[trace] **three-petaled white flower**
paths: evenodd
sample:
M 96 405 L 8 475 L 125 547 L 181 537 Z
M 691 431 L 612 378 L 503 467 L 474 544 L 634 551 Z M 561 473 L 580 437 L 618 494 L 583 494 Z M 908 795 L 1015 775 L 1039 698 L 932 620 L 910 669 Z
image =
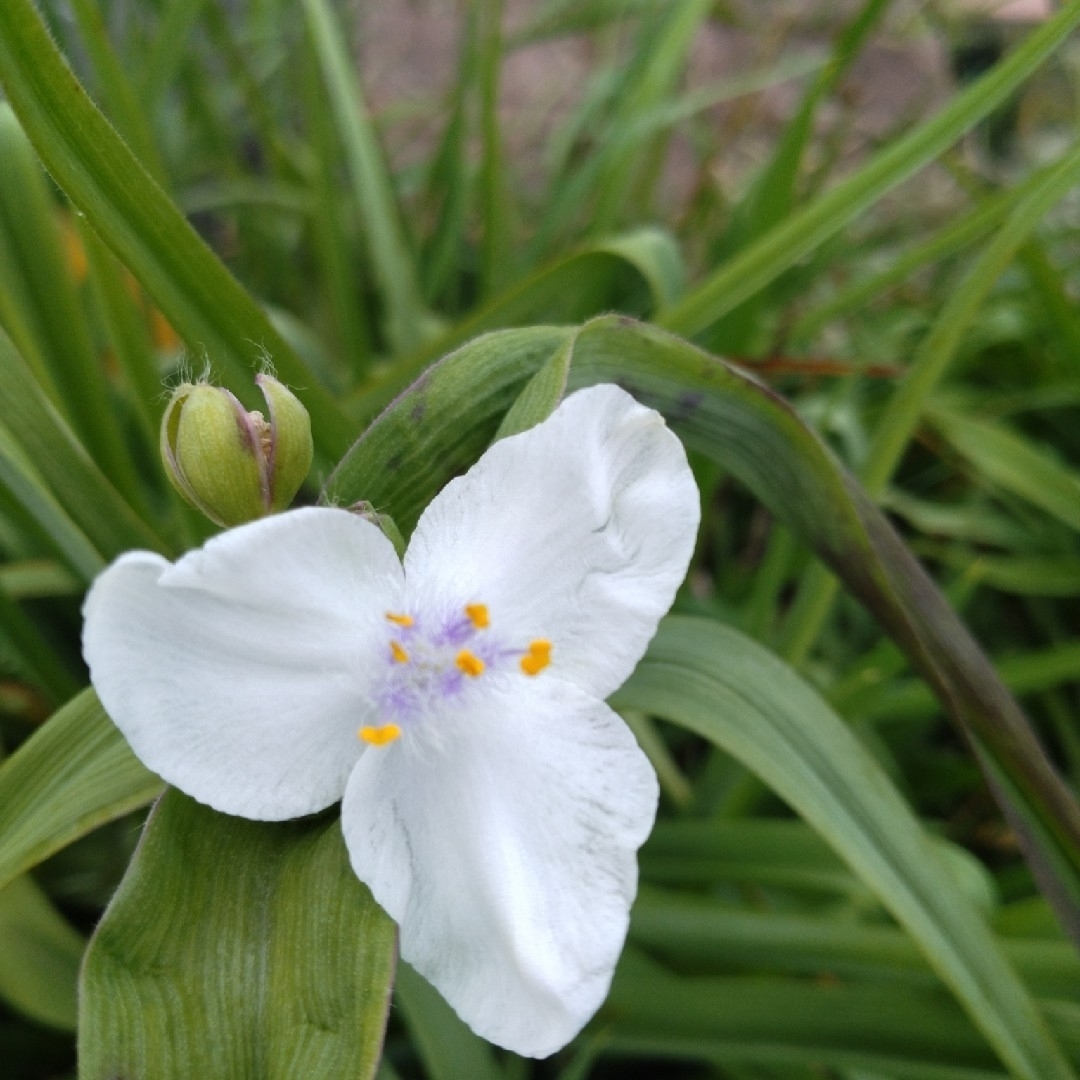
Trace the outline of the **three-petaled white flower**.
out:
M 170 783 L 221 812 L 277 821 L 319 811 L 342 798 L 342 828 L 353 869 L 399 926 L 401 954 L 435 985 L 470 1027 L 491 1041 L 530 1056 L 546 1056 L 567 1043 L 602 1004 L 625 936 L 637 879 L 636 852 L 651 828 L 658 800 L 655 774 L 623 721 L 604 703 L 638 662 L 687 569 L 699 516 L 698 494 L 681 445 L 659 416 L 611 385 L 573 393 L 543 424 L 493 445 L 467 474 L 450 482 L 421 516 L 402 564 L 378 527 L 342 509 L 302 508 L 228 531 L 172 564 L 151 552 L 126 553 L 95 581 L 85 605 L 84 651 L 101 701 L 143 762 Z

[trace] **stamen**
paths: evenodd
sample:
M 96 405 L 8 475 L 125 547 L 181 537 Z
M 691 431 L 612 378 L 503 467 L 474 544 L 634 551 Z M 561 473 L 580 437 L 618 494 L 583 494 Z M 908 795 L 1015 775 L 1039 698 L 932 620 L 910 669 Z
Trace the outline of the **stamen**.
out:
M 358 736 L 362 741 L 374 746 L 384 746 L 398 739 L 402 733 L 400 727 L 392 722 L 379 726 L 364 726 L 359 729 Z
M 466 615 L 476 629 L 486 629 L 490 624 L 489 613 L 487 605 L 483 604 L 470 604 L 465 606 L 464 610 Z
M 535 676 L 551 664 L 550 656 L 552 647 L 551 641 L 543 639 L 536 639 L 530 643 L 528 653 L 520 660 L 520 666 L 523 672 L 530 676 Z
M 407 614 L 402 614 L 387 612 L 385 616 L 387 620 L 399 626 L 406 627 L 412 626 L 414 622 L 413 617 Z
M 391 641 L 390 646 L 393 659 L 396 663 L 403 664 L 409 662 L 409 656 L 405 649 L 396 641 Z
M 484 661 L 468 650 L 462 650 L 457 655 L 455 661 L 458 668 L 466 675 L 472 677 L 476 677 L 482 674 L 485 669 Z

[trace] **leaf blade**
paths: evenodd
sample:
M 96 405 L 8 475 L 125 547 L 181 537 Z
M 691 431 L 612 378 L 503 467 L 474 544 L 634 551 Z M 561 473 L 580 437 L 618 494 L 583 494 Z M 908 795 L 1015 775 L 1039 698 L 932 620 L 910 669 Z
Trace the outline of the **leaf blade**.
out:
M 89 945 L 80 983 L 80 1076 L 85 1080 L 125 1075 L 191 1080 L 211 1076 L 225 1080 L 287 1080 L 302 1075 L 310 1080 L 370 1079 L 378 1067 L 394 963 L 396 928 L 351 871 L 337 822 L 326 817 L 274 824 L 226 817 L 171 789 L 155 807 L 130 868 Z
M 717 744 L 754 770 L 827 839 L 914 938 L 1002 1059 L 1019 1075 L 1033 1078 L 1074 1075 L 1016 973 L 1000 951 L 977 911 L 950 882 L 950 874 L 891 783 L 838 717 L 783 662 L 734 630 L 706 620 L 675 616 L 666 619 L 635 674 L 616 695 L 614 701 L 668 718 Z
M 147 771 L 134 757 L 120 733 L 106 715 L 93 691 L 88 688 L 71 700 L 0 765 L 0 887 L 89 831 L 150 802 L 162 789 L 162 782 Z
M 271 355 L 282 381 L 292 384 L 309 410 L 321 449 L 335 459 L 350 442 L 354 428 L 330 393 L 318 385 L 308 368 L 273 326 L 266 315 L 186 221 L 85 93 L 53 42 L 31 0 L 11 0 L 0 6 L 0 78 L 12 107 L 50 175 L 145 288 L 197 356 L 205 352 L 225 369 L 236 393 L 253 407 L 257 403 L 251 376 L 252 363 L 264 349 Z

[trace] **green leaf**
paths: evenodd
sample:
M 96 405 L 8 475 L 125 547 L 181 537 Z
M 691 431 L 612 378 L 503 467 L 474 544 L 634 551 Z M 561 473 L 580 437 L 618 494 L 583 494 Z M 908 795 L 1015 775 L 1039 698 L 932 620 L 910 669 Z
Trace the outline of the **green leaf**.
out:
M 999 556 L 976 554 L 961 547 L 934 546 L 927 549 L 935 559 L 962 572 L 973 582 L 1006 592 L 1027 596 L 1072 597 L 1080 595 L 1080 556 Z
M 949 298 L 932 329 L 921 344 L 911 368 L 878 424 L 861 478 L 871 495 L 879 495 L 894 471 L 934 388 L 940 381 L 958 351 L 962 339 L 977 316 L 994 284 L 1014 260 L 1016 254 L 1048 212 L 1074 189 L 1080 176 L 1080 146 L 1079 142 L 1049 168 L 1032 176 L 1022 186 L 1022 193 L 1009 216 Z
M 789 667 L 751 640 L 722 625 L 701 619 L 668 617 L 637 670 L 612 703 L 642 709 L 686 727 L 726 750 L 759 776 L 830 842 L 913 938 L 1002 1059 L 1019 1076 L 1037 1080 L 1074 1075 L 1040 1017 L 1032 999 L 1001 952 L 981 916 L 951 881 L 949 870 L 886 775 L 838 717 Z
M 8 405 L 1 420 L 68 515 L 103 558 L 110 559 L 124 551 L 135 547 L 167 552 L 169 547 L 133 510 L 92 460 L 38 385 L 28 367 L 4 333 L 0 330 L 0 398 Z
M 856 907 L 863 907 L 867 890 L 820 837 L 800 821 L 764 819 L 716 818 L 705 820 L 658 821 L 638 858 L 644 880 L 675 885 L 699 886 L 721 881 L 769 886 L 796 892 L 834 894 L 851 902 Z M 982 914 L 989 915 L 997 900 L 993 879 L 975 856 L 945 840 L 930 838 L 957 885 Z
M 981 474 L 997 486 L 1043 510 L 1072 528 L 1080 531 L 1080 475 L 1057 460 L 1051 451 L 995 422 L 967 416 L 956 410 L 936 405 L 930 412 L 929 421 L 961 455 Z
M 529 20 L 512 34 L 507 45 L 512 49 L 537 43 L 547 38 L 578 34 L 602 28 L 611 23 L 621 23 L 629 18 L 666 7 L 669 0 L 590 0 L 584 3 L 579 0 L 549 0 L 548 4 L 536 5 L 541 10 L 529 12 Z
M 732 223 L 721 242 L 725 251 L 739 250 L 752 238 L 763 234 L 783 220 L 790 212 L 796 197 L 796 187 L 806 149 L 814 133 L 814 121 L 820 106 L 842 81 L 860 53 L 868 38 L 885 14 L 892 0 L 866 0 L 855 17 L 838 35 L 829 61 L 817 74 L 779 138 L 771 159 L 756 178 L 734 213 Z
M 915 719 L 940 714 L 941 702 L 935 698 L 925 683 L 915 679 L 902 679 L 894 677 L 860 679 L 861 686 L 855 686 L 836 696 L 836 701 L 842 703 L 846 713 L 869 720 L 898 719 Z M 1039 650 L 994 655 L 994 665 L 1004 683 L 1014 694 L 1021 695 L 1041 692 L 1074 683 L 1080 666 L 1080 640 L 1067 640 Z
M 1010 795 L 998 794 L 1015 827 L 1024 838 L 1033 868 L 1073 937 L 1080 938 L 1080 809 L 1039 745 L 1030 726 L 947 603 L 857 485 L 777 398 L 744 376 L 686 348 L 683 354 L 657 331 L 595 323 L 579 335 L 571 381 L 617 380 L 672 419 L 689 443 L 722 462 L 815 549 L 907 653 L 952 714 L 969 732 L 989 777 L 998 767 L 1015 780 Z
M 28 559 L 8 562 L 0 566 L 0 588 L 13 598 L 34 598 L 78 595 L 81 591 L 79 581 L 61 565 L 48 559 Z
M 847 978 L 929 987 L 940 985 L 919 946 L 903 931 L 881 924 L 876 911 L 861 921 L 851 913 L 808 913 L 742 908 L 714 897 L 645 888 L 640 890 L 632 912 L 630 939 L 689 974 L 726 974 L 741 971 L 769 974 L 787 973 L 814 976 L 824 972 Z M 1000 940 L 994 943 L 1034 994 L 1068 1000 L 1080 1000 L 1080 959 L 1066 940 Z
M 575 135 L 564 135 L 560 165 L 548 200 L 527 244 L 530 263 L 535 252 L 552 250 L 556 236 L 575 234 L 583 210 L 592 204 L 602 190 L 613 163 L 643 156 L 644 144 L 652 140 L 654 147 L 680 124 L 725 102 L 762 91 L 821 68 L 825 59 L 813 52 L 769 63 L 761 68 L 739 73 L 670 99 L 665 99 L 642 111 L 629 112 L 605 125 L 594 137 L 574 126 Z M 584 160 L 571 149 L 599 137 L 603 141 Z M 621 83 L 616 76 L 615 86 L 605 95 L 609 101 L 618 97 Z M 677 294 L 664 301 L 661 307 L 666 307 L 680 299 L 683 292 L 681 288 Z M 592 226 L 591 215 L 585 219 Z
M 45 691 L 53 702 L 63 701 L 78 689 L 80 683 L 57 656 L 49 642 L 39 630 L 36 624 L 0 584 L 0 633 L 14 649 L 21 668 L 29 679 Z
M 160 6 L 162 11 L 160 21 L 153 36 L 151 48 L 146 52 L 139 89 L 148 109 L 156 108 L 164 92 L 174 79 L 188 52 L 187 41 L 208 0 L 167 0 Z
M 397 353 L 418 346 L 426 335 L 427 314 L 422 301 L 414 260 L 406 239 L 401 211 L 348 51 L 330 6 L 323 0 L 304 0 L 303 5 L 308 27 L 321 67 L 353 187 L 354 202 L 367 232 L 367 250 L 386 313 L 386 336 Z
M 859 479 L 874 498 L 881 496 L 930 402 L 931 395 L 957 354 L 960 345 L 993 286 L 1046 213 L 1074 187 L 1080 172 L 1080 143 L 1047 170 L 1035 174 L 1022 184 L 1022 194 L 1005 222 L 951 295 L 922 343 L 907 374 L 878 421 Z M 822 566 L 815 566 L 803 577 L 785 629 L 785 655 L 795 663 L 803 661 L 827 616 L 836 585 Z
M 436 990 L 407 964 L 401 962 L 398 967 L 395 994 L 407 1027 L 423 1061 L 430 1080 L 504 1080 L 491 1047 L 464 1024 Z
M 111 1080 L 115 1077 L 152 1077 L 156 1080 L 296 1080 L 366 1080 L 377 1070 L 389 1004 L 396 949 L 396 927 L 350 870 L 336 814 L 283 823 L 254 822 L 221 815 L 170 789 L 155 807 L 130 868 L 89 945 L 80 983 L 80 1077 L 84 1080 Z
M 481 0 L 472 7 L 472 20 L 468 32 L 476 38 L 476 89 L 479 102 L 479 131 L 481 151 L 477 182 L 477 199 L 482 220 L 482 239 L 479 254 L 479 292 L 484 297 L 492 295 L 513 273 L 512 268 L 517 256 L 514 245 L 515 231 L 509 194 L 510 180 L 507 174 L 500 118 L 500 83 L 504 57 L 503 42 L 504 0 Z
M 73 0 L 72 9 L 95 74 L 105 112 L 150 172 L 160 182 L 164 182 L 165 170 L 156 146 L 150 120 L 155 94 L 145 93 L 145 108 L 109 38 L 104 13 L 97 0 Z M 183 56 L 184 51 L 180 44 L 182 36 L 175 26 L 160 25 L 148 66 L 155 74 L 168 71 L 169 62 Z
M 659 820 L 638 857 L 644 882 L 696 887 L 722 883 L 773 888 L 813 900 L 829 897 L 844 901 L 849 910 L 867 911 L 870 894 L 864 882 L 854 876 L 834 850 L 803 821 L 782 819 L 745 819 L 719 817 L 707 819 Z M 991 875 L 973 855 L 951 843 L 933 836 L 929 838 L 940 858 L 948 864 L 951 879 L 970 903 L 989 918 L 998 901 Z
M 727 256 L 742 249 L 755 238 L 763 236 L 790 214 L 796 198 L 803 159 L 815 129 L 815 120 L 820 106 L 841 82 L 890 5 L 891 0 L 866 0 L 855 18 L 838 35 L 830 60 L 818 73 L 777 141 L 771 160 L 759 173 L 733 213 L 731 224 L 720 239 L 718 254 Z M 715 336 L 725 349 L 743 353 L 759 322 L 767 297 L 763 290 L 727 314 L 721 327 L 715 327 Z
M 51 550 L 77 574 L 85 586 L 106 566 L 106 560 L 74 522 L 29 462 L 26 455 L 14 441 L 5 427 L 0 422 L 0 488 L 17 506 L 23 516 L 25 530 L 35 536 L 46 551 Z M 4 345 L 0 339 L 0 367 L 2 367 Z
M 318 278 L 334 323 L 330 333 L 324 335 L 348 367 L 349 380 L 367 371 L 373 352 L 369 305 L 357 302 L 367 287 L 364 276 L 367 269 L 357 249 L 360 238 L 353 224 L 354 210 L 351 201 L 343 198 L 340 190 L 341 148 L 332 111 L 328 109 L 324 81 L 313 45 L 305 51 L 301 93 L 305 125 L 309 133 L 310 151 L 313 158 L 309 184 L 297 192 L 310 203 L 302 210 L 310 225 L 311 240 Z
M 141 424 L 142 452 L 157 452 L 158 430 L 165 402 L 157 356 L 146 312 L 132 294 L 129 281 L 125 281 L 123 268 L 93 230 L 82 221 L 79 231 L 86 253 L 91 288 L 109 344 L 117 360 L 129 399 Z
M 691 48 L 712 11 L 712 0 L 683 0 L 683 3 L 669 5 L 643 20 L 638 32 L 638 40 L 622 73 L 610 125 L 616 132 L 624 129 L 669 97 L 683 75 Z M 644 172 L 661 166 L 664 143 L 670 132 L 664 132 L 654 137 L 654 145 L 643 147 L 615 140 L 606 157 L 602 174 L 595 188 L 596 200 L 590 211 L 590 231 L 595 235 L 609 232 L 621 225 L 625 207 Z
M 482 333 L 507 327 L 524 326 L 540 318 L 548 322 L 576 323 L 600 313 L 631 307 L 637 312 L 646 306 L 658 311 L 682 291 L 684 272 L 677 246 L 669 232 L 654 228 L 646 228 L 598 241 L 559 258 L 508 288 L 416 351 L 400 359 L 383 382 L 374 385 L 361 405 L 366 414 L 385 403 L 438 357 Z M 629 299 L 648 295 L 647 303 L 629 303 Z
M 425 506 L 449 478 L 473 463 L 494 435 L 499 423 L 529 378 L 573 337 L 576 331 L 568 328 L 540 327 L 502 332 L 478 338 L 427 371 L 407 394 L 373 421 L 328 479 L 320 500 L 331 505 L 348 505 L 365 500 L 392 517 L 404 535 L 408 536 Z M 459 366 L 469 371 L 463 379 Z M 409 407 L 400 407 L 407 398 Z
M 70 1031 L 76 1027 L 76 982 L 85 943 L 82 938 L 56 910 L 44 892 L 27 876 L 21 876 L 0 890 L 0 998 L 37 1022 Z
M 0 765 L 0 888 L 50 855 L 99 826 L 150 802 L 162 790 L 162 783 L 136 760 L 120 733 L 106 715 L 93 691 L 89 688 L 70 701 Z
M 6 0 L 0 7 L 0 81 L 18 118 L 49 173 L 102 238 L 142 284 L 196 356 L 206 355 L 227 373 L 231 389 L 252 408 L 257 404 L 251 377 L 252 362 L 268 352 L 282 381 L 294 386 L 310 413 L 320 448 L 335 460 L 348 444 L 354 431 L 334 398 L 314 381 L 311 373 L 259 307 L 189 225 L 78 84 L 30 0 Z
M 680 887 L 730 883 L 780 889 L 811 896 L 837 896 L 862 904 L 868 897 L 867 889 L 820 836 L 802 821 L 782 819 L 740 819 L 734 818 L 667 820 L 660 818 L 638 856 L 642 881 Z
M 883 294 L 910 278 L 920 269 L 945 259 L 999 227 L 1025 193 L 1025 186 L 1008 188 L 981 199 L 973 209 L 948 222 L 930 235 L 890 254 L 888 264 L 877 271 L 855 276 L 826 301 L 800 315 L 790 329 L 790 341 L 800 344 L 813 341 L 828 324 L 862 308 L 875 297 Z
M 50 371 L 52 385 L 57 388 L 68 418 L 99 465 L 129 500 L 141 497 L 135 470 L 109 397 L 104 372 L 87 327 L 85 312 L 64 262 L 55 205 L 36 157 L 8 104 L 0 102 L 0 242 L 9 246 L 14 277 L 4 281 L 5 288 L 18 288 L 24 315 Z
M 1036 30 L 1008 57 L 962 93 L 956 95 L 938 114 L 876 154 L 852 176 L 840 182 L 805 207 L 792 213 L 758 240 L 725 263 L 675 307 L 663 313 L 663 326 L 687 336 L 705 333 L 716 321 L 770 283 L 921 167 L 925 166 L 1016 90 L 1080 24 L 1080 0 L 1072 0 Z
M 942 994 L 900 985 L 835 984 L 826 980 L 763 978 L 759 976 L 679 978 L 629 948 L 617 972 L 608 1002 L 598 1019 L 608 1019 L 608 1054 L 701 1060 L 726 1070 L 762 1068 L 773 1070 L 769 1075 L 787 1080 L 801 1067 L 820 1077 L 822 1067 L 831 1067 L 840 1076 L 887 1077 L 894 1080 L 1001 1080 L 1019 1075 L 1001 1070 L 977 1031 L 953 1002 Z M 1044 1008 L 1057 1034 L 1077 1053 L 1071 1034 L 1076 1028 L 1078 1010 L 1071 1004 L 1048 1002 Z

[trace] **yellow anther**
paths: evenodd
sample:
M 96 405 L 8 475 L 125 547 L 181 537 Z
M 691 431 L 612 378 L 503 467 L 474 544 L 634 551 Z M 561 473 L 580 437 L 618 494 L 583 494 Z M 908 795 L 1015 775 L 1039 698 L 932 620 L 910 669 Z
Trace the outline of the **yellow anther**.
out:
M 406 627 L 412 626 L 414 622 L 413 617 L 407 614 L 402 614 L 387 612 L 385 616 L 387 620 L 399 626 Z
M 401 728 L 392 722 L 381 726 L 364 726 L 359 729 L 358 735 L 361 740 L 373 746 L 384 746 L 398 739 L 401 734 Z
M 465 606 L 464 610 L 466 615 L 476 629 L 484 629 L 488 627 L 490 623 L 488 607 L 484 604 L 471 604 Z
M 550 656 L 552 645 L 550 641 L 543 639 L 538 639 L 531 642 L 527 653 L 520 661 L 521 668 L 525 674 L 532 676 L 536 675 L 550 665 L 551 660 Z
M 483 661 L 473 653 L 468 650 L 462 650 L 457 655 L 455 661 L 458 668 L 466 675 L 472 677 L 476 677 L 482 674 L 485 669 L 485 665 Z
M 403 664 L 409 662 L 409 655 L 399 642 L 395 641 L 391 641 L 390 646 L 393 659 L 395 662 Z

